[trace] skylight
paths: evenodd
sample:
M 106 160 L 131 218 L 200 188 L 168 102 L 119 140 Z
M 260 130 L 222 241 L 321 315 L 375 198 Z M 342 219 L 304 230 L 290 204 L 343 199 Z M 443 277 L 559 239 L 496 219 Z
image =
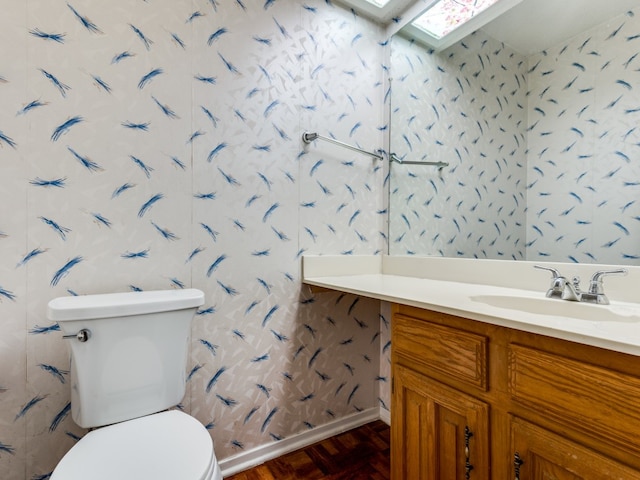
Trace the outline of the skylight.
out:
M 437 39 L 440 39 L 468 21 L 475 16 L 497 2 L 499 0 L 441 0 L 433 6 L 413 22 L 415 26 L 423 30 Z M 376 0 L 367 0 L 370 1 L 378 1 Z
M 431 0 L 430 6 L 409 23 L 402 28 L 402 33 L 406 36 L 413 38 L 439 51 L 445 49 L 492 20 L 522 1 L 523 0 Z

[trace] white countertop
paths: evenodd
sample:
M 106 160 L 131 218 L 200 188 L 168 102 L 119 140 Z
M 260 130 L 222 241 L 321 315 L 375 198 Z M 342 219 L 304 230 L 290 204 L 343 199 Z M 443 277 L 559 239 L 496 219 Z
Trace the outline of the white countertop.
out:
M 392 257 L 304 257 L 303 281 L 306 284 L 468 318 L 475 320 L 640 356 L 640 303 L 611 299 L 611 306 L 602 306 L 544 298 L 548 282 L 538 273 L 532 273 L 535 283 L 542 279 L 539 291 L 519 287 L 528 285 L 529 280 L 523 279 L 523 272 L 528 272 L 532 267 L 525 262 L 479 261 L 484 272 L 487 268 L 505 274 L 502 268 L 513 268 L 507 263 L 518 263 L 513 273 L 519 275 L 518 288 L 494 284 L 499 282 L 494 278 L 491 284 L 474 283 L 437 278 L 424 278 L 397 274 L 404 269 L 400 264 L 408 260 L 401 256 L 397 261 Z M 441 273 L 422 273 L 426 275 L 456 277 L 447 259 L 423 258 L 411 258 L 411 268 L 424 267 L 425 272 L 436 270 Z M 465 279 L 478 280 L 472 271 L 475 264 L 459 264 L 459 258 L 453 268 Z M 580 268 L 596 271 L 600 266 L 588 265 Z M 640 273 L 635 270 L 639 267 L 630 267 L 630 276 Z M 507 305 L 514 304 L 517 308 L 498 306 L 506 300 Z M 547 313 L 539 313 L 536 306 L 542 306 Z M 622 291 L 619 296 L 626 297 Z

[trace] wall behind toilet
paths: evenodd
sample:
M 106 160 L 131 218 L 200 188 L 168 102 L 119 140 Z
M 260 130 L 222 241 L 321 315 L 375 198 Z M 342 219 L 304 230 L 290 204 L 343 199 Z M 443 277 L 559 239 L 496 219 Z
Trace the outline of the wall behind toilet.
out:
M 205 291 L 206 303 L 194 320 L 189 384 L 183 407 L 210 428 L 219 458 L 225 458 L 364 409 L 388 405 L 388 389 L 379 367 L 387 368 L 388 327 L 377 302 L 339 294 L 313 295 L 299 283 L 301 254 L 374 254 L 384 250 L 384 168 L 374 160 L 321 142 L 304 148 L 299 138 L 303 130 L 316 131 L 373 150 L 383 145 L 383 30 L 341 8 L 319 0 L 119 0 L 100 4 L 83 0 L 10 0 L 3 5 L 0 30 L 0 319 L 0 479 L 45 478 L 65 452 L 84 434 L 69 416 L 69 353 L 56 326 L 45 318 L 46 303 L 55 296 L 144 289 L 195 287 Z

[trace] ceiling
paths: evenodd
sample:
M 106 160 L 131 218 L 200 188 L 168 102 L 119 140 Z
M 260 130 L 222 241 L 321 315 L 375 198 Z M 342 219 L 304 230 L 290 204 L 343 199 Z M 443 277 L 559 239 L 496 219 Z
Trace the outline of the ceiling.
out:
M 526 55 L 542 51 L 625 12 L 640 5 L 638 0 L 525 0 L 483 27 L 484 31 L 492 37 L 503 42 L 515 50 Z
M 384 7 L 380 8 L 365 0 L 336 0 L 337 2 L 351 8 L 375 21 L 384 25 L 388 25 L 398 18 L 402 16 L 412 5 L 420 3 L 425 3 L 425 0 L 390 0 Z M 423 7 L 426 8 L 432 3 L 431 1 Z
M 523 1 L 482 28 L 486 33 L 517 51 L 526 55 L 544 50 L 640 5 L 639 0 L 523 0 Z M 364 0 L 335 0 L 382 24 L 388 26 L 395 23 L 406 24 L 422 10 L 428 8 L 434 0 L 391 0 L 384 8 L 379 8 Z

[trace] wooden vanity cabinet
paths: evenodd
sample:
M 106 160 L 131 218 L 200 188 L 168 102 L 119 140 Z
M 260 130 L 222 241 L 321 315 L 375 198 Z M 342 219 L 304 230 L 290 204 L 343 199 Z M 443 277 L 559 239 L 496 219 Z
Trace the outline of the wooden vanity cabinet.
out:
M 640 480 L 640 357 L 620 353 L 406 306 L 395 305 L 392 324 L 392 424 L 391 471 L 393 480 L 554 480 L 599 479 Z
M 513 462 L 514 472 L 511 478 L 518 480 L 576 480 L 580 479 L 607 480 L 631 480 L 640 479 L 640 472 L 613 460 L 597 452 L 584 447 L 578 443 L 567 439 L 519 418 L 513 417 L 511 421 L 511 451 L 513 451 Z
M 394 422 L 392 422 L 394 447 L 394 478 L 411 479 L 432 479 L 453 480 L 467 478 L 472 470 L 476 471 L 477 478 L 488 478 L 489 470 L 488 432 L 489 410 L 487 404 L 405 367 L 398 365 L 394 371 Z

